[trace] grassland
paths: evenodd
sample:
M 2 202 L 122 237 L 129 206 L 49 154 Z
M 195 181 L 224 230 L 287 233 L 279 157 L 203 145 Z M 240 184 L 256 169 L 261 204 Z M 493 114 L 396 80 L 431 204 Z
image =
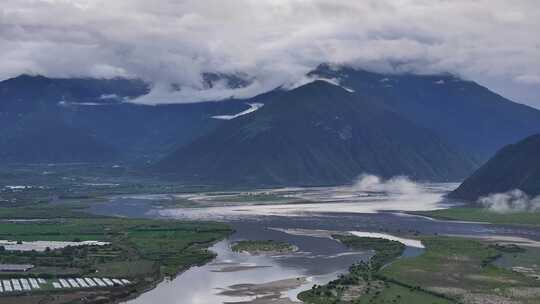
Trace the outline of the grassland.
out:
M 438 219 L 484 222 L 496 224 L 528 225 L 535 226 L 540 226 L 540 212 L 523 212 L 501 213 L 496 212 L 483 208 L 462 207 L 460 208 L 454 208 L 431 211 L 424 211 L 410 212 L 410 214 L 420 215 Z
M 245 241 L 240 241 L 232 245 L 231 249 L 236 252 L 247 252 L 253 254 L 275 253 L 279 253 L 292 252 L 296 250 L 296 247 L 288 243 L 284 242 L 280 242 L 272 240 L 243 240 Z

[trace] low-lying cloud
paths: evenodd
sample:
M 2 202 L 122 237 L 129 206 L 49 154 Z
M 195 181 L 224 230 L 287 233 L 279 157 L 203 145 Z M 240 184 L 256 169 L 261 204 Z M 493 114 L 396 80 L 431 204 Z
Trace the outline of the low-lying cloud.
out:
M 399 0 L 336 1 L 332 0 L 238 0 L 232 1 L 212 0 L 156 1 L 134 0 L 2 0 L 0 11 L 0 80 L 23 73 L 42 74 L 53 77 L 89 76 L 94 77 L 138 77 L 155 83 L 152 92 L 137 103 L 190 102 L 236 97 L 249 97 L 281 85 L 290 86 L 303 81 L 305 74 L 321 63 L 346 64 L 361 68 L 383 72 L 437 73 L 450 72 L 475 80 L 521 101 L 540 102 L 540 7 L 536 0 L 454 0 Z M 202 75 L 209 72 L 233 75 L 247 75 L 250 81 L 248 87 L 235 89 L 220 85 L 206 87 Z M 182 89 L 173 91 L 171 84 Z
M 415 195 L 419 194 L 422 190 L 420 186 L 405 176 L 397 176 L 386 180 L 378 176 L 369 174 L 362 174 L 353 185 L 353 189 L 358 191 L 375 192 L 383 192 L 393 194 L 400 194 Z
M 540 196 L 532 198 L 522 191 L 517 189 L 503 193 L 497 193 L 482 197 L 477 201 L 486 208 L 496 212 L 503 213 L 519 212 L 532 211 L 540 211 Z

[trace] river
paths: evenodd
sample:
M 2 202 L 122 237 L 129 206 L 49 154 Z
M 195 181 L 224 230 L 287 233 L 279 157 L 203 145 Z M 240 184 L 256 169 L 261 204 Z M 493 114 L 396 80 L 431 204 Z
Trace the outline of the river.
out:
M 374 234 L 399 240 L 407 245 L 405 256 L 419 255 L 423 250 L 419 242 L 411 239 L 417 234 L 430 235 L 452 235 L 504 237 L 518 237 L 536 241 L 540 241 L 540 231 L 536 228 L 474 223 L 440 221 L 423 217 L 406 215 L 401 211 L 430 210 L 450 207 L 453 203 L 443 199 L 444 194 L 453 189 L 457 184 L 416 184 L 395 180 L 393 183 L 353 186 L 310 188 L 292 188 L 255 190 L 248 192 L 229 192 L 153 195 L 114 196 L 106 203 L 91 208 L 94 213 L 120 216 L 225 221 L 234 227 L 235 233 L 228 239 L 215 244 L 211 249 L 218 254 L 214 261 L 201 267 L 193 267 L 172 280 L 164 281 L 154 289 L 129 302 L 140 304 L 160 303 L 167 304 L 266 303 L 294 303 L 299 292 L 310 288 L 315 284 L 324 284 L 344 272 L 355 262 L 369 259 L 373 253 L 352 251 L 329 237 L 332 232 L 351 232 L 360 235 Z M 230 245 L 239 240 L 268 240 L 287 241 L 300 249 L 293 253 L 274 255 L 253 255 L 231 252 Z M 154 203 L 163 200 L 190 202 L 190 207 L 165 207 Z

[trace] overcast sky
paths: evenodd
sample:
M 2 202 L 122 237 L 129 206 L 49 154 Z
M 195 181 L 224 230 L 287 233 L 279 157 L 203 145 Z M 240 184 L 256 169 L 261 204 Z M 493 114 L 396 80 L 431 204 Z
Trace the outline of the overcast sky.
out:
M 182 102 L 215 99 L 233 95 L 244 97 L 260 93 L 283 84 L 290 85 L 301 82 L 306 72 L 323 62 L 345 64 L 377 71 L 388 71 L 399 62 L 400 72 L 429 73 L 450 72 L 478 82 L 514 100 L 540 108 L 540 0 L 352 0 L 348 1 L 330 0 L 46 0 L 0 0 L 0 80 L 23 73 L 41 74 L 53 77 L 72 77 L 77 76 L 110 77 L 119 76 L 140 77 L 155 83 L 154 91 L 143 102 Z M 201 72 L 235 73 L 249 76 L 254 80 L 249 87 L 237 91 L 218 86 L 210 90 L 202 90 Z M 170 93 L 169 83 L 180 84 L 181 92 Z

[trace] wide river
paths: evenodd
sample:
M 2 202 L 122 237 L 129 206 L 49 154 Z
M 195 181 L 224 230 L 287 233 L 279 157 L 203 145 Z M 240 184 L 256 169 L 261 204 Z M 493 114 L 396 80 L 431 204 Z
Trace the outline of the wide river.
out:
M 243 192 L 225 192 L 167 195 L 129 195 L 112 197 L 107 203 L 98 205 L 91 210 L 96 213 L 121 216 L 225 221 L 234 226 L 235 232 L 230 238 L 214 245 L 211 249 L 218 254 L 214 261 L 201 267 L 193 267 L 172 280 L 166 280 L 152 290 L 129 302 L 149 304 L 155 303 L 169 304 L 270 303 L 284 304 L 297 302 L 296 296 L 299 292 L 310 288 L 315 284 L 324 284 L 344 272 L 355 262 L 368 259 L 373 252 L 351 251 L 328 236 L 335 231 L 387 237 L 399 240 L 407 245 L 406 256 L 415 256 L 423 251 L 421 243 L 412 239 L 414 234 L 427 234 L 493 237 L 518 237 L 534 241 L 540 241 L 540 230 L 535 228 L 506 226 L 477 223 L 440 221 L 422 217 L 406 215 L 401 211 L 430 210 L 449 207 L 452 203 L 444 200 L 442 196 L 454 188 L 457 184 L 416 184 L 400 179 L 385 182 L 365 178 L 353 186 L 309 188 L 289 188 Z M 247 240 L 275 240 L 288 242 L 298 247 L 298 251 L 289 254 L 271 255 L 252 255 L 232 252 L 230 246 L 234 241 Z M 155 207 L 157 202 L 179 202 L 165 205 L 178 207 Z

